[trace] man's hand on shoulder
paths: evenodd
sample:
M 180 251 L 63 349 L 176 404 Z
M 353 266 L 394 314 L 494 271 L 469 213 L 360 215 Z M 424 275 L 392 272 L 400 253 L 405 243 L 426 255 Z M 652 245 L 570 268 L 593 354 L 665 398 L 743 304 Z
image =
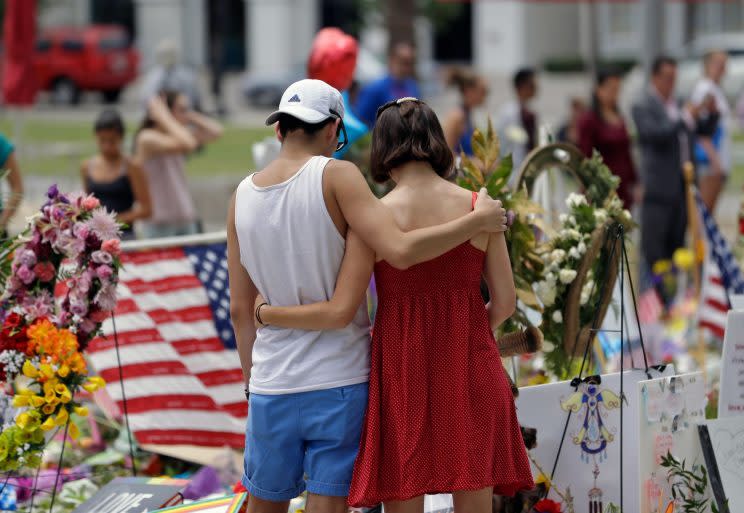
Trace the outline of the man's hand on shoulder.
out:
M 482 188 L 479 193 L 474 207 L 474 211 L 479 217 L 483 226 L 483 231 L 494 233 L 505 232 L 507 229 L 507 215 L 506 211 L 503 207 L 501 201 L 490 198 L 486 189 Z

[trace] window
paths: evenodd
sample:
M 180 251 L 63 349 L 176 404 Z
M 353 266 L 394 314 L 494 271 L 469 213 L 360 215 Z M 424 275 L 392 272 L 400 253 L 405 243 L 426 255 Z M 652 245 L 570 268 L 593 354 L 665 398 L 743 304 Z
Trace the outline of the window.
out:
M 73 52 L 82 52 L 84 48 L 84 45 L 82 41 L 78 39 L 68 39 L 61 42 L 61 48 L 66 51 Z
M 48 52 L 51 48 L 51 41 L 50 41 L 46 39 L 41 39 L 43 40 L 38 40 L 36 44 L 36 51 L 39 52 Z
M 127 38 L 123 36 L 115 36 L 102 39 L 99 43 L 99 49 L 102 51 L 108 51 L 123 50 L 129 48 L 129 42 Z

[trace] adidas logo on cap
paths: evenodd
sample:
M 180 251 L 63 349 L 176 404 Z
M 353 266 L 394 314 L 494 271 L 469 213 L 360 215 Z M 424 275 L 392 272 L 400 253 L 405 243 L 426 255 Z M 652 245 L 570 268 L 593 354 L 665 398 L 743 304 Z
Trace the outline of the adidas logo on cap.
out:
M 296 94 L 294 94 L 288 101 L 288 103 L 294 102 L 296 103 L 300 103 L 301 101 L 300 97 Z

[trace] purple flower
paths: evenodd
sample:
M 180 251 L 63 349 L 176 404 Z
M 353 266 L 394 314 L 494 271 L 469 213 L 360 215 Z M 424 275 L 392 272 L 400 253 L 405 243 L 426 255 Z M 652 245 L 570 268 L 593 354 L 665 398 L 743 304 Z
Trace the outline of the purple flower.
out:
M 67 235 L 61 235 L 56 242 L 55 247 L 69 258 L 76 259 L 85 249 L 85 240 Z
M 58 197 L 59 196 L 59 192 L 58 188 L 56 184 L 52 184 L 54 185 L 50 186 L 47 192 L 47 197 L 50 199 L 54 199 Z
M 28 249 L 24 249 L 18 253 L 17 262 L 26 267 L 31 268 L 36 264 L 37 260 L 36 254 L 32 250 Z
M 85 316 L 88 312 L 88 307 L 87 302 L 83 301 L 71 301 L 70 312 L 74 315 L 80 316 L 81 317 Z
M 101 241 L 116 238 L 118 238 L 120 231 L 120 227 L 113 215 L 102 208 L 93 211 L 91 216 L 87 223 L 89 228 Z
M 85 239 L 89 236 L 90 231 L 88 227 L 85 223 L 81 222 L 77 222 L 73 227 L 72 231 L 74 236 L 81 239 Z
M 35 275 L 32 270 L 25 266 L 21 266 L 16 272 L 16 276 L 20 279 L 23 284 L 28 285 L 32 283 L 35 279 Z
M 29 321 L 48 316 L 53 312 L 54 300 L 50 292 L 46 290 L 43 290 L 36 295 L 27 297 L 23 303 L 23 308 Z
M 97 277 L 101 280 L 108 280 L 113 274 L 113 269 L 108 265 L 101 265 L 96 269 L 96 273 Z
M 113 259 L 112 255 L 104 251 L 99 250 L 92 253 L 91 257 L 93 261 L 98 264 L 105 264 L 107 265 L 112 263 Z

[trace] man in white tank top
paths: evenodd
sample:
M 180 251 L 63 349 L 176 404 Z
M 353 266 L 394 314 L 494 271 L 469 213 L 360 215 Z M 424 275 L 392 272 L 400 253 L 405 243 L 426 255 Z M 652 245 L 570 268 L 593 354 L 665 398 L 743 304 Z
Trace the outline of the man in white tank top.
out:
M 330 300 L 345 250 L 356 251 L 363 242 L 392 265 L 402 269 L 436 257 L 484 232 L 504 231 L 506 223 L 505 210 L 482 190 L 472 213 L 446 224 L 403 233 L 388 210 L 371 192 L 359 169 L 351 163 L 328 158 L 339 148 L 338 137 L 343 130 L 344 107 L 340 92 L 320 80 L 302 80 L 287 88 L 278 109 L 266 121 L 274 125 L 282 147 L 279 156 L 264 169 L 242 180 L 231 202 L 227 222 L 231 314 L 244 375 L 250 394 L 243 483 L 250 493 L 248 513 L 285 513 L 291 499 L 308 490 L 308 513 L 344 513 L 366 405 L 369 367 L 369 321 L 363 304 L 343 330 L 313 332 L 267 326 L 256 331 L 254 304 L 258 292 L 272 305 L 295 305 Z M 345 235 L 350 226 L 361 240 L 346 247 Z

